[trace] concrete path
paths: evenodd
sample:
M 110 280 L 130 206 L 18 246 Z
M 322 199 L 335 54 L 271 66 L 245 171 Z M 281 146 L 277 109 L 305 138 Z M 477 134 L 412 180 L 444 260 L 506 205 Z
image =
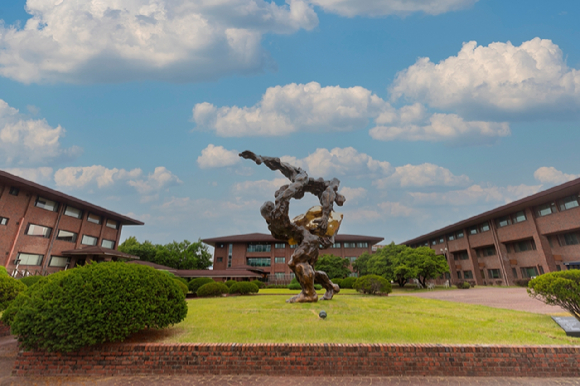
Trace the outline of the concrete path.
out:
M 553 314 L 566 313 L 567 311 L 559 307 L 547 305 L 544 303 L 529 296 L 525 288 L 504 288 L 482 287 L 477 287 L 466 290 L 458 290 L 438 291 L 422 292 L 403 294 L 391 294 L 394 296 L 414 296 L 429 299 L 433 299 L 481 305 L 492 307 L 500 308 L 544 314 Z

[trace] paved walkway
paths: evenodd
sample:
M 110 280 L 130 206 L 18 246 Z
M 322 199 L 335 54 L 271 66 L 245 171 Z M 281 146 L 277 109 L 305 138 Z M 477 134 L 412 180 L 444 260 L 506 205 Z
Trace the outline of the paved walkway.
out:
M 555 314 L 566 313 L 566 310 L 556 306 L 551 306 L 529 296 L 525 288 L 504 288 L 482 287 L 476 287 L 466 290 L 433 291 L 403 294 L 397 294 L 393 296 L 415 296 L 423 298 L 442 300 L 487 306 L 543 314 Z

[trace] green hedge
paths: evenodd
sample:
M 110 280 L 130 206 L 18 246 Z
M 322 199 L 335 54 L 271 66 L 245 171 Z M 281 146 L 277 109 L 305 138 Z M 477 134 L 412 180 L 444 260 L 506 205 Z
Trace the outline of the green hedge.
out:
M 292 283 L 287 286 L 288 289 L 293 290 L 301 290 L 302 288 L 300 284 L 301 283 L 295 282 L 297 283 Z M 316 290 L 320 290 L 323 288 L 322 285 L 318 284 L 314 284 L 315 291 Z
M 392 292 L 392 287 L 390 282 L 384 278 L 380 276 L 376 275 L 367 275 L 361 277 L 357 279 L 353 285 L 354 289 L 365 294 L 387 294 Z
M 4 266 L 0 266 L 0 276 L 9 276 L 9 275 L 5 267 Z
M 530 281 L 528 285 L 528 290 L 529 295 L 542 301 L 550 305 L 557 305 L 567 310 L 580 321 L 580 270 L 568 270 L 566 271 L 554 272 L 541 275 Z
M 344 279 L 343 279 L 340 286 L 342 288 L 348 289 L 352 289 L 355 282 L 356 282 L 357 278 L 355 277 L 348 277 Z
M 335 284 L 339 285 L 340 288 L 344 288 L 342 286 L 343 279 L 339 278 L 334 278 L 336 279 L 332 279 L 332 282 Z
M 265 288 L 266 284 L 263 282 L 259 280 L 254 280 L 250 282 L 254 284 L 260 289 L 263 288 Z
M 43 276 L 37 275 L 33 276 L 29 276 L 19 279 L 19 281 L 26 285 L 28 287 L 29 287 L 36 283 L 43 278 Z
M 201 286 L 197 291 L 197 297 L 214 297 L 229 293 L 229 289 L 224 283 L 218 282 L 211 282 L 213 283 L 208 283 Z
M 467 281 L 459 281 L 456 283 L 456 287 L 459 289 L 470 289 L 472 287 L 470 283 Z
M 259 292 L 259 289 L 257 285 L 256 285 L 252 282 L 237 282 L 229 288 L 230 295 L 231 294 L 238 294 L 245 295 Z
M 0 311 L 6 310 L 9 306 L 19 294 L 27 289 L 26 285 L 20 281 L 13 278 L 7 275 L 0 275 Z
M 177 278 L 173 278 L 174 281 L 180 289 L 184 295 L 185 296 L 187 295 L 189 291 L 188 286 L 176 277 Z
M 225 285 L 229 288 L 236 283 L 238 282 L 234 280 L 227 280 L 225 283 Z
M 106 262 L 58 272 L 48 276 L 19 295 L 2 315 L 2 321 L 11 326 L 12 333 L 17 335 L 22 347 L 26 349 L 66 352 L 74 351 L 82 347 L 108 342 L 122 341 L 132 333 L 148 328 L 160 329 L 179 322 L 186 318 L 187 306 L 184 295 L 172 278 L 150 267 L 118 262 Z
M 214 280 L 210 278 L 203 277 L 201 278 L 197 278 L 190 281 L 188 285 L 189 290 L 193 293 L 197 293 L 198 289 L 202 286 L 209 283 L 213 283 L 215 281 Z

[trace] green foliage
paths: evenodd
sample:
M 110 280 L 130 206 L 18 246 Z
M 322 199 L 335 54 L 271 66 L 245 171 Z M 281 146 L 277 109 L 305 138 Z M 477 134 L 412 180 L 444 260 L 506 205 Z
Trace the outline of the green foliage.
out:
M 279 284 L 271 284 L 266 286 L 267 289 L 275 289 L 288 288 L 288 286 L 287 285 Z
M 232 288 L 230 287 L 235 284 L 238 281 L 232 280 L 227 280 L 225 283 L 225 284 L 228 288 Z
M 196 292 L 198 297 L 213 297 L 220 296 L 223 294 L 228 294 L 229 290 L 227 286 L 223 283 L 219 282 L 213 282 L 202 285 Z
M 341 282 L 342 284 L 343 279 L 337 278 L 334 279 L 332 279 L 332 282 L 335 284 L 340 285 L 338 286 L 342 288 Z
M 567 310 L 580 321 L 580 270 L 569 270 L 557 272 L 547 273 L 539 276 L 529 282 L 527 291 L 529 295 L 542 301 L 550 305 L 557 305 Z
M 363 252 L 352 264 L 352 265 L 354 272 L 358 273 L 359 276 L 363 276 L 369 274 L 368 263 L 371 258 L 374 255 L 372 255 L 367 252 Z
M 292 283 L 287 286 L 288 289 L 293 290 L 301 290 L 302 288 L 299 282 L 295 282 L 297 283 Z M 314 284 L 314 289 L 316 290 L 320 290 L 323 288 L 322 285 L 318 284 Z
M 360 277 L 356 280 L 353 286 L 354 289 L 365 294 L 387 294 L 392 292 L 391 283 L 383 277 L 376 275 L 368 275 Z
M 353 287 L 353 285 L 357 279 L 356 277 L 348 277 L 344 279 L 343 279 L 341 284 L 340 287 L 343 288 L 348 289 L 352 289 Z
M 349 260 L 341 257 L 330 254 L 325 254 L 319 257 L 315 265 L 315 270 L 325 272 L 330 279 L 337 278 L 343 278 L 348 276 L 351 272 L 349 269 L 350 264 Z
M 191 270 L 202 269 L 206 269 L 212 265 L 211 256 L 206 245 L 200 240 L 193 243 L 187 240 L 180 242 L 174 241 L 165 245 L 153 244 L 149 241 L 141 243 L 133 236 L 127 239 L 119 246 L 118 250 L 122 252 L 134 255 L 139 256 L 141 260 L 147 261 L 177 269 L 187 269 Z
M 266 284 L 263 282 L 259 280 L 254 280 L 250 282 L 254 284 L 260 289 L 261 288 L 265 288 Z
M 29 287 L 36 283 L 43 278 L 43 276 L 37 275 L 33 276 L 27 276 L 20 279 L 18 280 L 22 283 Z
M 197 290 L 202 286 L 206 284 L 214 282 L 214 280 L 210 278 L 204 277 L 200 278 L 196 278 L 192 280 L 188 283 L 188 287 L 191 292 L 193 293 L 197 293 Z
M 187 295 L 189 291 L 188 286 L 181 281 L 180 278 L 173 278 L 174 281 L 180 289 L 184 295 L 185 296 Z
M 26 290 L 27 286 L 20 281 L 13 278 L 7 275 L 0 275 L 0 311 L 2 311 L 9 307 L 9 306 L 18 295 L 20 293 Z
M 470 289 L 472 287 L 471 284 L 467 281 L 460 281 L 456 283 L 456 287 L 459 289 Z
M 9 276 L 9 275 L 5 267 L 4 266 L 0 266 L 0 276 Z
M 105 262 L 72 269 L 51 274 L 19 295 L 2 316 L 2 321 L 10 325 L 12 333 L 17 335 L 22 347 L 29 349 L 64 352 L 74 351 L 82 347 L 108 342 L 121 341 L 133 333 L 148 328 L 160 329 L 182 321 L 188 313 L 184 295 L 174 280 L 167 275 L 149 267 L 119 262 Z
M 230 287 L 230 293 L 233 294 L 237 294 L 246 295 L 251 294 L 258 293 L 259 289 L 257 285 L 252 282 L 240 281 L 242 282 L 237 282 Z

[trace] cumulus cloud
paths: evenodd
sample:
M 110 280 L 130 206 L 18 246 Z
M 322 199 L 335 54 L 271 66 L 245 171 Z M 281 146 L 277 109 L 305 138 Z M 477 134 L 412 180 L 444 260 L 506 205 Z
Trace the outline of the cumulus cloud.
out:
M 416 12 L 421 12 L 427 14 L 434 15 L 466 8 L 474 4 L 479 0 L 367 0 L 363 1 L 357 0 L 311 0 L 311 2 L 323 8 L 326 12 L 335 13 L 343 16 L 352 17 L 360 15 L 378 17 L 376 16 L 397 15 L 404 16 Z
M 81 149 L 75 146 L 67 149 L 62 149 L 60 140 L 65 136 L 65 130 L 60 125 L 55 128 L 51 127 L 44 119 L 35 120 L 27 118 L 20 114 L 18 110 L 10 106 L 4 101 L 0 99 L 0 161 L 10 165 L 14 164 L 19 165 L 45 163 L 61 159 L 69 159 L 75 157 L 81 153 Z
M 237 150 L 227 150 L 222 146 L 216 146 L 210 143 L 206 148 L 202 150 L 202 154 L 197 158 L 197 162 L 200 168 L 204 169 L 209 168 L 232 166 L 240 162 L 241 159 Z
M 9 173 L 31 181 L 42 184 L 46 184 L 52 180 L 53 173 L 53 169 L 50 167 L 40 167 L 36 168 L 9 168 L 4 170 Z
M 339 192 L 341 194 L 346 197 L 349 202 L 357 201 L 358 199 L 365 198 L 367 195 L 367 191 L 366 189 L 361 187 L 355 188 L 346 187 L 342 187 Z
M 455 176 L 450 170 L 434 164 L 425 163 L 420 165 L 413 165 L 409 164 L 404 166 L 396 167 L 394 173 L 387 177 L 375 181 L 374 185 L 380 188 L 384 188 L 389 186 L 396 185 L 403 187 L 451 186 L 467 185 L 470 181 L 469 177 L 465 175 Z
M 391 88 L 393 98 L 403 97 L 427 104 L 433 108 L 454 109 L 461 113 L 481 116 L 478 111 L 499 113 L 503 116 L 525 118 L 530 114 L 553 114 L 565 112 L 576 114 L 580 106 L 580 71 L 567 67 L 563 53 L 551 40 L 535 38 L 516 47 L 510 42 L 504 43 L 500 42 L 492 43 L 487 46 L 478 46 L 475 40 L 465 43 L 457 56 L 452 56 L 435 64 L 427 58 L 421 58 L 413 65 L 398 74 Z
M 534 173 L 534 178 L 543 184 L 558 185 L 575 179 L 580 178 L 580 174 L 567 174 L 560 171 L 553 167 L 539 167 Z
M 248 195 L 254 197 L 258 194 L 258 195 L 262 196 L 273 197 L 274 192 L 278 189 L 283 185 L 291 183 L 288 179 L 284 178 L 278 178 L 271 180 L 267 180 L 247 181 L 236 183 L 231 187 L 235 195 Z
M 542 185 L 531 186 L 522 184 L 517 186 L 509 186 L 505 187 L 473 185 L 465 189 L 442 192 L 425 193 L 421 192 L 411 192 L 409 193 L 416 205 L 464 206 L 487 203 L 498 204 L 506 204 L 518 199 L 537 193 L 542 187 Z
M 318 18 L 310 5 L 304 0 L 287 0 L 287 4 L 282 5 L 262 0 L 196 0 L 132 0 L 128 1 L 108 0 L 46 1 L 27 0 L 26 11 L 32 15 L 23 28 L 0 26 L 0 75 L 25 83 L 62 81 L 76 83 L 99 82 L 118 82 L 147 79 L 181 82 L 207 80 L 234 73 L 250 73 L 262 70 L 271 61 L 260 43 L 264 33 L 288 34 L 303 28 L 309 30 L 318 25 Z

